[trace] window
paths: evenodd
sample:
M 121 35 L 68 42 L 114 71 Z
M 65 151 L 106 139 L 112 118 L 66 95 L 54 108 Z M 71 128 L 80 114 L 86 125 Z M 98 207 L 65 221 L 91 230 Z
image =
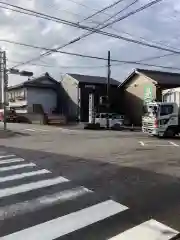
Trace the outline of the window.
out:
M 161 116 L 166 115 L 172 114 L 173 112 L 173 106 L 171 105 L 164 105 L 162 106 L 161 107 L 160 114 Z

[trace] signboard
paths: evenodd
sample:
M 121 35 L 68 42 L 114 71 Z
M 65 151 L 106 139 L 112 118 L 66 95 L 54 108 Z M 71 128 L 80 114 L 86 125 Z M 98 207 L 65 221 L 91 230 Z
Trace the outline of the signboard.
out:
M 95 118 L 94 113 L 94 94 L 89 94 L 89 123 L 94 123 L 94 119 L 95 121 L 94 116 Z
M 153 97 L 152 86 L 148 85 L 150 86 L 145 86 L 144 91 L 144 102 L 149 102 L 153 100 Z
M 85 85 L 85 88 L 88 88 L 95 89 L 95 85 Z

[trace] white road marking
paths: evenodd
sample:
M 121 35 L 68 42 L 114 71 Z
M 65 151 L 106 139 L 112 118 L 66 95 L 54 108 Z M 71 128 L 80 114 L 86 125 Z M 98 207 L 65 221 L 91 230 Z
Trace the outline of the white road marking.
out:
M 152 147 L 174 147 L 171 145 L 149 145 Z
M 13 163 L 18 162 L 22 162 L 25 160 L 22 158 L 10 158 L 12 159 L 0 160 L 0 165 L 3 164 Z
M 143 141 L 139 141 L 139 143 L 143 146 L 145 146 L 145 143 Z
M 23 239 L 30 240 L 50 240 L 55 239 L 75 231 L 102 220 L 128 209 L 129 208 L 116 202 L 111 200 L 106 201 L 81 210 L 69 214 L 49 221 L 29 228 L 23 230 L 0 238 L 2 239 L 0 240 L 25 240 Z
M 32 128 L 34 129 L 22 129 L 25 131 L 29 131 L 34 132 L 38 131 L 43 132 L 49 132 L 49 130 L 43 129 L 38 129 Z
M 33 190 L 42 188 L 59 184 L 64 182 L 68 182 L 69 180 L 63 177 L 57 177 L 55 178 L 44 180 L 39 181 L 26 184 L 23 184 L 18 186 L 7 188 L 0 190 L 0 198 L 1 198 L 26 192 L 31 191 Z
M 28 131 L 35 132 L 35 130 L 33 129 L 23 129 L 24 131 Z
M 173 142 L 169 142 L 170 144 L 174 146 L 179 147 L 179 145 Z
M 33 163 L 28 163 L 26 164 L 22 164 L 11 166 L 6 167 L 2 167 L 0 168 L 0 172 L 8 171 L 17 169 L 29 167 L 33 167 L 37 165 Z
M 73 189 L 55 193 L 55 194 L 43 196 L 35 199 L 10 205 L 3 207 L 0 208 L 0 220 L 4 220 L 20 214 L 24 214 L 26 213 L 35 211 L 43 208 L 53 204 L 60 203 L 66 201 L 72 200 L 91 192 L 93 192 L 92 191 L 82 186 L 81 187 L 77 187 Z
M 12 154 L 10 155 L 6 155 L 0 156 L 0 159 L 13 157 L 16 157 L 16 155 Z
M 35 176 L 44 174 L 49 173 L 51 173 L 49 170 L 43 169 L 41 170 L 40 170 L 28 172 L 23 173 L 19 174 L 9 175 L 11 176 L 0 177 L 0 183 L 14 180 L 23 179 L 23 178 Z
M 148 221 L 141 224 L 122 233 L 108 240 L 131 240 L 135 239 L 140 240 L 169 240 L 176 236 L 178 233 L 177 231 L 165 225 L 160 223 L 155 220 L 152 219 Z

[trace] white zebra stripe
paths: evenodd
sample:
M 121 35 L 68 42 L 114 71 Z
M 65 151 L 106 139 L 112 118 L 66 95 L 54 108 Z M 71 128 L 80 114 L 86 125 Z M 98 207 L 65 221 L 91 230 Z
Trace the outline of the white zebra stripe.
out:
M 22 179 L 28 177 L 30 177 L 43 174 L 50 173 L 51 173 L 49 170 L 43 169 L 41 170 L 40 170 L 28 172 L 23 173 L 19 174 L 9 175 L 11 176 L 0 177 L 0 183 L 1 183 L 14 180 Z
M 9 158 L 11 159 L 2 160 L 0 161 L 0 165 L 5 164 L 13 163 L 18 162 L 22 162 L 25 160 L 22 158 Z
M 33 167 L 37 165 L 33 163 L 29 163 L 27 164 L 22 164 L 11 166 L 6 167 L 2 167 L 0 168 L 0 172 L 8 171 L 12 170 L 21 169 L 19 168 Z
M 130 240 L 134 239 L 141 240 L 169 240 L 176 236 L 178 233 L 177 231 L 163 224 L 158 222 L 155 220 L 152 219 L 148 221 L 141 224 L 122 233 L 117 236 L 110 239 L 108 240 Z
M 59 184 L 64 182 L 68 182 L 69 180 L 63 177 L 57 177 L 55 178 L 44 180 L 39 181 L 26 184 L 23 184 L 18 186 L 2 189 L 0 191 L 0 198 L 1 198 L 26 192 L 33 190 L 42 188 Z
M 80 229 L 105 219 L 128 209 L 129 208 L 114 201 L 109 200 L 84 209 L 69 214 L 49 221 L 29 228 L 23 230 L 0 238 L 3 240 L 25 240 L 23 239 L 30 240 L 50 240 L 58 238 Z
M 24 214 L 30 212 L 36 211 L 53 204 L 59 203 L 70 200 L 76 199 L 76 198 L 86 194 L 92 192 L 92 191 L 82 186 L 81 187 L 77 187 L 73 189 L 67 190 L 65 190 L 61 192 L 56 192 L 55 194 L 47 195 L 23 202 L 22 202 L 15 204 L 10 205 L 3 207 L 0 208 L 0 220 L 4 220 L 20 214 Z
M 0 156 L 0 159 L 12 157 L 16 157 L 16 155 L 12 154 L 10 155 L 6 155 Z

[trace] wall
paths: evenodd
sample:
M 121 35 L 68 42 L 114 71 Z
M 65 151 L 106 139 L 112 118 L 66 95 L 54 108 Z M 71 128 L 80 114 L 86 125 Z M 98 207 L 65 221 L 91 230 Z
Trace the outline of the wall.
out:
M 44 89 L 38 88 L 28 88 L 27 91 L 27 97 L 28 107 L 32 107 L 33 104 L 41 104 L 43 108 L 45 113 L 51 113 L 52 110 L 57 107 L 57 95 L 55 91 L 51 89 L 47 89 L 43 88 Z
M 156 87 L 153 83 L 154 81 L 149 78 L 148 78 L 143 75 L 136 75 L 134 78 L 134 80 L 130 82 L 130 84 L 124 89 L 124 93 L 125 113 L 126 114 L 129 119 L 130 117 L 131 123 L 132 123 L 136 125 L 140 125 L 143 112 L 144 96 L 145 88 L 148 86 L 150 86 L 152 90 L 152 95 L 153 99 L 156 99 Z
M 101 104 L 100 102 L 100 98 L 107 95 L 107 85 L 105 84 L 97 84 L 99 83 L 93 84 L 95 87 L 94 91 L 90 88 L 92 84 L 86 83 L 88 84 L 82 83 L 80 83 L 81 93 L 80 91 L 81 97 L 81 99 L 80 106 L 81 104 L 80 113 L 81 118 L 80 118 L 82 122 L 87 122 L 89 118 L 89 94 L 93 92 L 94 94 L 94 99 L 95 111 L 98 112 L 107 112 L 107 107 L 105 104 Z M 121 92 L 118 86 L 111 85 L 109 89 L 109 99 L 110 103 L 109 110 L 111 112 L 118 113 L 122 113 L 121 102 Z M 90 85 L 89 86 L 89 87 L 86 86 Z
M 62 96 L 63 100 L 63 111 L 62 113 L 66 115 L 68 118 L 69 119 L 75 120 L 78 116 L 79 110 L 78 102 L 79 96 L 78 91 L 79 93 L 78 83 L 76 80 L 68 75 L 65 75 L 62 80 L 61 83 L 61 84 L 63 91 L 61 91 Z

